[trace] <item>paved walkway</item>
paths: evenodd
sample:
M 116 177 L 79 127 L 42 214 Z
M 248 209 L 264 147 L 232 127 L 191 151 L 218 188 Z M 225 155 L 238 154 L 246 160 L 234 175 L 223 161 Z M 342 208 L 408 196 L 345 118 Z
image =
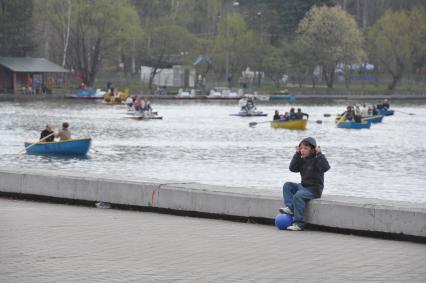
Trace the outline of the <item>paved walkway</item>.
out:
M 280 231 L 271 226 L 131 211 L 104 209 L 13 200 L 0 198 L 0 282 L 221 282 L 426 282 L 426 245 L 408 242 L 395 241 L 313 231 L 296 232 Z

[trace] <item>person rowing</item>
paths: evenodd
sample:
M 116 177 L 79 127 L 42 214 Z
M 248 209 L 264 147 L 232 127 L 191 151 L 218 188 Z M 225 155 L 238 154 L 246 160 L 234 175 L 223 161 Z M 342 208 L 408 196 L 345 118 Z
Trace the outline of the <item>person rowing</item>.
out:
M 51 124 L 47 124 L 45 129 L 41 132 L 40 136 L 40 140 L 43 140 L 45 142 L 53 142 L 54 140 L 54 133 L 53 128 Z
M 296 113 L 295 114 L 295 118 L 298 119 L 303 119 L 304 116 L 306 116 L 306 119 L 309 119 L 309 115 L 307 113 L 303 113 L 301 110 L 301 108 L 298 108 Z

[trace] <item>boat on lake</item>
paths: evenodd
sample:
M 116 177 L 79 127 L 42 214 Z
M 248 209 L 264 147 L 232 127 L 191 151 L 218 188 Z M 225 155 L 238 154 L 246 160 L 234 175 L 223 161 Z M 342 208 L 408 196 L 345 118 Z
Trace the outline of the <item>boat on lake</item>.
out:
M 81 99 L 103 99 L 104 97 L 105 91 L 100 90 L 102 89 L 96 89 L 91 88 L 87 89 L 79 89 L 76 94 L 67 96 L 68 98 Z
M 282 128 L 298 130 L 305 130 L 307 125 L 308 121 L 307 119 L 301 119 L 299 120 L 275 120 L 270 122 L 271 127 L 276 128 Z
M 269 97 L 269 101 L 288 101 L 292 102 L 296 100 L 296 97 L 293 95 L 270 95 Z
M 381 123 L 384 117 L 384 115 L 376 115 L 374 116 L 368 116 L 362 117 L 362 121 L 370 121 L 372 123 Z
M 367 120 L 365 120 L 360 123 L 353 121 L 336 122 L 338 123 L 336 124 L 338 128 L 353 129 L 369 129 L 371 126 L 371 122 Z
M 267 116 L 268 114 L 261 111 L 240 111 L 240 112 L 232 114 L 229 115 L 231 116 L 248 117 L 252 117 Z
M 379 109 L 378 108 L 378 112 L 380 115 L 389 116 L 394 115 L 394 110 L 383 108 Z
M 90 148 L 91 144 L 91 138 L 79 138 L 77 139 L 73 139 L 65 141 L 47 142 L 42 142 L 38 143 L 37 141 L 33 142 L 25 142 L 24 144 L 27 154 L 47 154 L 70 155 L 86 155 Z
M 378 123 L 382 122 L 382 121 L 384 117 L 383 115 L 376 115 L 374 116 L 363 116 L 361 119 L 361 121 L 368 121 L 372 123 Z M 339 117 L 336 117 L 335 122 L 338 123 L 341 118 L 341 116 L 337 116 Z
M 125 117 L 128 118 L 136 120 L 161 120 L 164 118 L 161 116 L 159 116 L 157 111 L 142 111 L 144 112 L 137 111 L 133 109 L 128 109 L 127 113 Z

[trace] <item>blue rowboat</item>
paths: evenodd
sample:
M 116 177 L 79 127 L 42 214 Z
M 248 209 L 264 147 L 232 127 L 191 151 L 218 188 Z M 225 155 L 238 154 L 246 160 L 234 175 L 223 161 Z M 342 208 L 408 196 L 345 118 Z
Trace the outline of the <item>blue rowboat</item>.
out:
M 66 96 L 70 98 L 81 99 L 103 99 L 104 97 L 105 92 L 97 89 L 79 89 L 76 94 L 72 95 L 68 95 Z
M 294 101 L 296 100 L 296 97 L 293 95 L 273 95 L 269 96 L 269 101 L 281 100 Z
M 339 128 L 352 129 L 369 129 L 371 126 L 371 122 L 369 121 L 363 121 L 362 123 L 358 123 L 353 121 L 345 121 L 347 122 L 343 122 L 337 123 L 337 127 Z
M 234 116 L 247 117 L 252 117 L 265 116 L 269 115 L 266 113 L 261 112 L 263 111 L 257 111 L 251 112 L 241 111 L 238 113 L 234 114 L 230 114 L 230 116 Z
M 96 93 L 96 89 L 79 89 L 77 92 L 77 96 L 79 97 L 83 97 L 94 96 Z
M 365 121 L 370 121 L 372 123 L 378 123 L 382 122 L 384 115 L 378 115 L 374 116 L 368 116 L 362 117 L 362 120 Z
M 39 143 L 35 142 L 25 142 L 25 147 L 28 154 L 49 154 L 72 155 L 83 155 L 87 154 L 87 153 L 90 148 L 91 142 L 91 138 L 82 138 L 78 139 L 74 139 L 66 141 L 50 142 L 43 142 Z
M 393 110 L 382 108 L 383 109 L 378 109 L 378 113 L 381 115 L 387 116 L 394 115 L 394 110 Z

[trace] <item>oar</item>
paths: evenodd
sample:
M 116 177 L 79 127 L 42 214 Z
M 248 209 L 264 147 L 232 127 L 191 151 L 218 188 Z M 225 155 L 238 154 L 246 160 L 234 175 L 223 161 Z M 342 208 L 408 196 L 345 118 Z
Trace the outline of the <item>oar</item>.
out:
M 250 122 L 249 125 L 251 127 L 253 127 L 257 125 L 258 124 L 269 123 L 273 121 L 263 121 L 261 122 Z
M 34 143 L 31 145 L 27 147 L 23 150 L 18 153 L 18 154 L 22 154 L 26 152 L 27 150 L 35 145 L 40 144 L 38 143 L 42 142 L 51 136 L 55 134 L 53 133 L 50 134 L 36 142 L 37 143 Z
M 340 119 L 338 120 L 337 125 L 341 123 L 345 120 L 345 115 L 341 115 Z
M 414 113 L 410 113 L 399 110 L 395 110 L 395 111 L 403 113 L 409 115 L 416 115 Z

